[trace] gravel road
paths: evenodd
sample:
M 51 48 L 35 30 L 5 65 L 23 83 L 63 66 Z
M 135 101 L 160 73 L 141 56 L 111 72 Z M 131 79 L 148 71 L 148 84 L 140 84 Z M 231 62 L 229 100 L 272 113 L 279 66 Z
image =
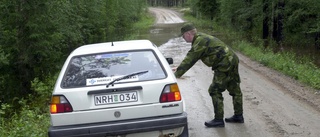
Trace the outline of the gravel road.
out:
M 207 91 L 214 75 L 210 68 L 207 67 L 199 60 L 183 77 L 177 80 L 184 99 L 186 103 L 186 107 L 188 115 L 189 131 L 190 137 L 210 137 L 214 136 L 227 137 L 305 137 L 318 137 L 320 134 L 320 96 L 317 91 L 305 86 L 290 78 L 278 72 L 268 68 L 258 63 L 239 53 L 237 53 L 240 59 L 240 64 L 239 69 L 242 83 L 241 87 L 243 94 L 244 112 L 245 124 L 236 124 L 226 123 L 225 128 L 206 128 L 203 123 L 214 118 L 213 108 L 210 97 Z M 186 43 L 181 37 L 171 38 L 167 43 L 162 44 L 159 48 L 166 57 L 172 57 L 174 60 L 172 67 L 177 67 L 191 47 L 190 43 Z M 180 18 L 181 14 L 170 9 L 156 8 L 149 9 L 157 18 L 157 23 L 181 23 L 182 18 Z M 233 116 L 233 111 L 232 100 L 227 91 L 223 92 L 224 100 L 225 117 Z

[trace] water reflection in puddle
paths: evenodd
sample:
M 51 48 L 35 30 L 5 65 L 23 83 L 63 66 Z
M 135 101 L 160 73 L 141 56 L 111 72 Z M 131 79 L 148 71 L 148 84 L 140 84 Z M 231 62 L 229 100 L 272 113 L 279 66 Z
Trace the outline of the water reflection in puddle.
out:
M 147 39 L 151 41 L 157 45 L 157 46 L 161 46 L 161 45 L 166 43 L 171 39 L 179 37 L 180 31 L 180 29 L 183 24 L 184 23 L 177 23 L 173 24 L 158 24 L 151 27 L 150 28 L 149 30 L 144 32 L 140 32 L 139 40 L 140 39 Z
M 179 23 L 177 24 L 160 24 L 152 26 L 149 30 L 143 33 L 140 32 L 140 39 L 148 39 L 158 46 L 160 50 L 163 54 L 165 57 L 169 57 L 173 58 L 174 62 L 175 63 L 171 66 L 178 66 L 181 61 L 182 61 L 183 57 L 178 57 L 181 56 L 185 56 L 185 55 L 191 47 L 191 43 L 186 43 L 186 42 L 183 38 L 179 36 L 180 34 L 180 29 L 183 24 L 184 23 Z

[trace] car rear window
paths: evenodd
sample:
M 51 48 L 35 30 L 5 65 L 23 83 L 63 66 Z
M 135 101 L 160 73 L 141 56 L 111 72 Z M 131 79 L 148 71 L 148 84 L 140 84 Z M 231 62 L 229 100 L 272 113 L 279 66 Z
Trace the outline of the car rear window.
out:
M 156 55 L 154 52 L 147 50 L 149 51 L 134 51 L 106 53 L 93 54 L 80 56 L 76 56 L 71 59 L 69 63 L 63 78 L 61 85 L 62 88 L 66 88 L 81 87 L 98 85 L 107 84 L 111 81 L 115 79 L 132 73 L 144 71 L 148 71 L 149 72 L 138 75 L 132 76 L 129 78 L 117 82 L 115 83 L 131 82 L 151 80 L 161 79 L 166 77 L 165 72 Z

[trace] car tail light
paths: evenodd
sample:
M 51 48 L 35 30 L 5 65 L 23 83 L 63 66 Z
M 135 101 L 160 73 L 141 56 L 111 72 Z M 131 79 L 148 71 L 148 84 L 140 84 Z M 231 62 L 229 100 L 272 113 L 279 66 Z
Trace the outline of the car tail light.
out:
M 181 100 L 181 96 L 179 88 L 177 84 L 175 83 L 176 84 L 166 85 L 165 87 L 162 92 L 162 93 L 160 97 L 160 101 L 161 103 L 168 102 L 179 101 Z
M 65 97 L 60 95 L 61 96 L 55 96 L 57 95 L 53 96 L 52 95 L 52 99 L 50 105 L 50 113 L 52 114 L 59 113 L 72 112 L 73 110 L 71 105 Z

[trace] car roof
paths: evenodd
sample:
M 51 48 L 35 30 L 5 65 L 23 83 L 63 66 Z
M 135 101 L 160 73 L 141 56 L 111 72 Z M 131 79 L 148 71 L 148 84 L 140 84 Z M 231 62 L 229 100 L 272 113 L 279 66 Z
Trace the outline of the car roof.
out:
M 103 43 L 91 44 L 81 46 L 74 50 L 71 54 L 74 56 L 88 54 L 103 52 L 108 52 L 119 51 L 130 50 L 149 49 L 153 49 L 156 47 L 151 41 L 147 40 L 129 40 L 127 41 L 123 41 L 107 42 Z

